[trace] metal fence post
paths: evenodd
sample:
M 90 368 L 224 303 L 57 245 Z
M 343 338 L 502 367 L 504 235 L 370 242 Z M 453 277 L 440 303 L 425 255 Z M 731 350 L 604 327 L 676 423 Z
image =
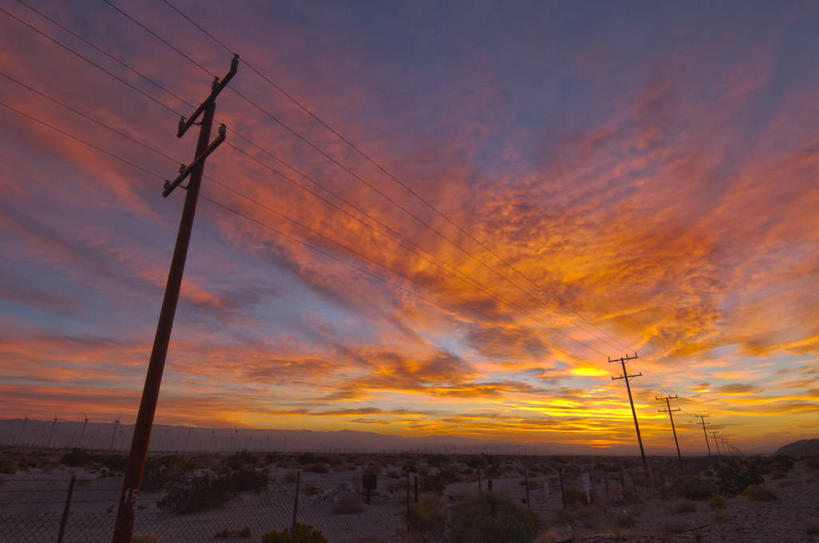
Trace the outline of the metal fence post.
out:
M 69 485 L 67 493 L 65 505 L 63 513 L 60 524 L 60 527 L 58 535 L 57 543 L 62 543 L 63 541 L 65 529 L 67 522 L 69 512 L 75 483 L 76 479 L 76 475 L 72 475 Z
M 526 503 L 528 508 L 531 509 L 530 496 L 529 482 L 528 473 L 528 468 L 524 466 L 524 480 L 526 495 Z
M 300 471 L 298 471 L 296 479 L 296 487 L 292 521 L 290 533 L 290 543 L 293 543 L 295 540 L 295 534 L 297 522 L 297 517 L 299 500 L 300 478 Z

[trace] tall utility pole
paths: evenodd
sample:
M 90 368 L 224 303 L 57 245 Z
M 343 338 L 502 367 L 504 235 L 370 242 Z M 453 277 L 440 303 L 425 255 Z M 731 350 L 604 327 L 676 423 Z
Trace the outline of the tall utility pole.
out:
M 215 111 L 215 99 L 237 72 L 239 59 L 237 54 L 233 59 L 229 71 L 222 80 L 215 79 L 210 93 L 189 118 L 180 118 L 177 137 L 182 137 L 201 115 L 200 131 L 194 159 L 190 165 L 181 167 L 180 172 L 174 181 L 166 181 L 162 195 L 166 197 L 187 178 L 191 177 L 187 187 L 182 186 L 187 192 L 169 273 L 135 427 L 129 456 L 125 471 L 112 543 L 130 543 L 132 534 L 138 494 L 143 472 L 174 318 L 178 300 L 204 166 L 205 160 L 225 139 L 225 127 L 221 124 L 218 138 L 209 143 Z
M 711 457 L 711 452 L 706 427 L 707 423 L 703 420 L 710 415 L 695 415 L 696 418 L 699 418 L 702 426 L 704 436 L 707 449 L 707 455 Z
M 633 357 L 628 355 L 615 359 L 608 358 L 608 363 L 620 362 L 623 374 L 617 377 L 612 376 L 612 380 L 624 379 L 627 388 L 628 396 L 632 412 L 643 464 L 645 472 L 648 473 L 648 466 L 645 454 L 635 409 L 631 392 L 629 379 L 643 375 L 642 373 L 634 374 L 630 374 L 628 373 L 625 365 L 627 361 L 637 359 L 638 357 L 636 351 Z
M 678 440 L 676 433 L 673 416 L 673 412 L 678 412 L 682 410 L 679 408 L 673 410 L 670 406 L 670 399 L 678 399 L 677 395 L 673 396 L 655 397 L 655 400 L 660 401 L 665 401 L 667 406 L 667 410 L 659 409 L 658 412 L 668 413 L 670 418 L 671 425 L 679 461 L 682 461 Z

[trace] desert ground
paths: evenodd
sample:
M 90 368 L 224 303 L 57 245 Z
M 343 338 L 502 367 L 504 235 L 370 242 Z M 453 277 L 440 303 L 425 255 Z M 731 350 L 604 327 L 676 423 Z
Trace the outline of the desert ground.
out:
M 459 505 L 491 496 L 506 501 L 522 518 L 529 514 L 538 524 L 520 540 L 509 534 L 509 541 L 668 542 L 819 542 L 819 462 L 816 457 L 793 459 L 784 456 L 690 458 L 681 464 L 674 458 L 651 458 L 647 475 L 637 458 L 403 454 L 243 453 L 230 455 L 164 454 L 149 457 L 137 510 L 135 542 L 261 541 L 264 534 L 290 528 L 298 495 L 297 522 L 316 528 L 329 543 L 399 543 L 461 541 L 457 532 Z M 6 449 L 0 455 L 0 542 L 57 541 L 63 520 L 63 542 L 107 542 L 113 526 L 124 458 L 122 454 L 78 450 Z M 376 488 L 371 490 L 368 504 L 363 486 L 365 474 L 376 475 Z M 72 476 L 75 480 L 68 509 L 65 504 Z

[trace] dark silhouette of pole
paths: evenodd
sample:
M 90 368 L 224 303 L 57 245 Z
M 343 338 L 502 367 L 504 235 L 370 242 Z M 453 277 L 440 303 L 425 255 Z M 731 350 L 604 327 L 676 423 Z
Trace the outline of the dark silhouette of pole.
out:
M 615 359 L 608 358 L 608 363 L 620 362 L 623 374 L 617 377 L 612 376 L 612 380 L 624 380 L 625 382 L 634 422 L 644 470 L 648 474 L 648 466 L 640 431 L 632 396 L 629 379 L 632 378 L 642 376 L 642 373 L 634 374 L 628 374 L 626 367 L 626 362 L 638 358 L 637 353 L 635 353 L 633 357 L 628 355 Z
M 69 485 L 66 497 L 63 514 L 61 518 L 60 527 L 59 529 L 57 543 L 62 543 L 63 541 L 72 499 L 76 479 L 76 475 L 72 475 Z
M 295 539 L 295 535 L 297 523 L 297 519 L 299 502 L 300 480 L 300 471 L 298 471 L 296 477 L 295 497 L 294 500 L 293 515 L 291 525 L 290 535 L 289 539 L 290 543 L 294 543 Z
M 682 461 L 680 449 L 676 433 L 673 416 L 673 412 L 678 412 L 682 410 L 679 408 L 673 410 L 670 406 L 670 399 L 678 399 L 677 395 L 672 396 L 656 397 L 655 396 L 655 400 L 660 401 L 665 401 L 668 408 L 664 410 L 662 409 L 658 410 L 658 412 L 664 412 L 669 414 L 672 430 L 679 461 Z
M 238 68 L 238 56 L 234 56 L 229 72 L 221 81 L 216 79 L 208 96 L 189 119 L 181 118 L 176 136 L 180 138 L 201 115 L 202 119 L 195 157 L 190 165 L 181 167 L 179 174 L 174 181 L 166 181 L 163 193 L 165 198 L 189 176 L 186 196 L 160 314 L 132 440 L 131 449 L 125 471 L 112 543 L 130 543 L 138 495 L 145 463 L 170 337 L 179 296 L 205 160 L 225 138 L 225 125 L 220 126 L 218 138 L 209 144 L 215 109 L 215 99 L 235 74 Z
M 707 423 L 703 419 L 709 417 L 709 415 L 695 415 L 695 417 L 699 418 L 701 423 L 704 437 L 707 449 L 707 455 L 711 457 L 711 451 L 708 437 L 706 427 Z
M 718 432 L 714 431 L 712 431 L 712 436 L 715 447 L 717 451 L 717 456 L 721 456 L 723 455 L 721 451 L 720 450 L 718 439 Z

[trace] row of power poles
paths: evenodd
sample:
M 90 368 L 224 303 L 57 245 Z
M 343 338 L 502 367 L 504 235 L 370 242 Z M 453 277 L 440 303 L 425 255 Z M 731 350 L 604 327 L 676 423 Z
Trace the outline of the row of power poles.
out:
M 629 373 L 626 366 L 627 362 L 638 358 L 637 352 L 633 354 L 608 360 L 609 363 L 617 363 L 621 365 L 622 374 L 618 376 L 612 376 L 611 380 L 623 380 L 625 383 L 633 417 L 644 470 L 648 473 L 648 466 L 630 385 L 630 379 L 642 376 L 642 373 Z M 680 408 L 672 409 L 670 401 L 678 399 L 676 395 L 655 396 L 655 400 L 665 402 L 666 408 L 657 410 L 662 413 L 668 413 L 677 454 L 678 460 L 682 462 L 682 458 L 676 431 L 674 420 L 674 412 L 681 412 Z M 711 430 L 711 436 L 717 455 L 727 454 L 728 448 L 733 448 L 724 437 L 720 437 L 718 432 Z M 694 415 L 700 420 L 705 438 L 708 456 L 712 454 L 707 427 L 711 424 L 704 421 L 709 415 Z M 722 442 L 722 450 L 720 450 L 720 442 Z

